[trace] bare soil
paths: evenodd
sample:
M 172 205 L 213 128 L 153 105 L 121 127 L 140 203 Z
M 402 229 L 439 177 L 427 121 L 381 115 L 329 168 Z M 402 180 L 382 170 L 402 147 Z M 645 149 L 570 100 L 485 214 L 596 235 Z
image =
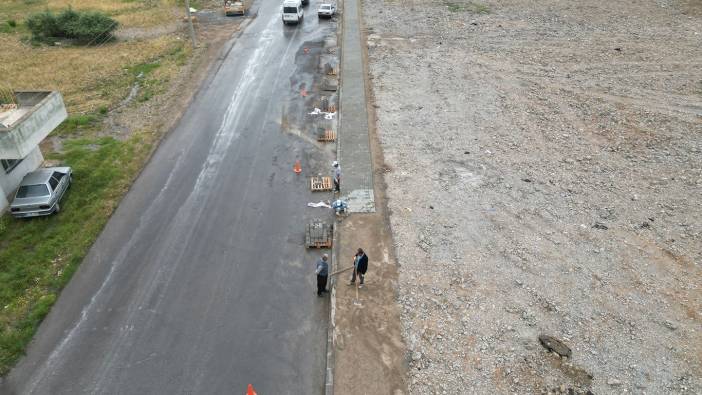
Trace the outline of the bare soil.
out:
M 388 210 L 399 270 L 397 293 L 408 365 L 408 389 L 411 394 L 509 393 L 702 393 L 702 211 L 699 206 L 702 189 L 702 2 L 662 0 L 637 2 L 565 1 L 548 0 L 467 2 L 463 1 L 364 1 L 371 78 L 386 173 Z M 569 359 L 547 350 L 539 341 L 539 335 L 551 335 L 572 351 Z M 374 317 L 378 329 L 383 319 L 372 310 L 391 307 L 374 305 L 356 313 L 357 321 Z M 383 350 L 380 344 L 372 344 L 378 354 Z
M 389 231 L 381 214 L 355 214 L 341 223 L 337 268 L 351 267 L 356 249 L 362 247 L 369 258 L 369 266 L 363 289 L 349 285 L 351 271 L 339 274 L 335 291 L 334 343 L 335 347 L 334 394 L 402 394 L 407 392 L 404 380 L 406 369 L 405 352 L 400 323 L 400 311 L 395 301 L 397 269 L 392 253 Z

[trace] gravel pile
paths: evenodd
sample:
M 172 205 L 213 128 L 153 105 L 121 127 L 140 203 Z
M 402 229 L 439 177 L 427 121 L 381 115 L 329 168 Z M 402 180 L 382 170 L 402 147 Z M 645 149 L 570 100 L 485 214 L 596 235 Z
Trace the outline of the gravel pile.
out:
M 598 0 L 569 1 L 407 2 L 364 1 L 371 81 L 384 155 L 390 217 L 400 269 L 398 294 L 410 369 L 409 387 L 412 394 L 505 393 L 702 393 L 702 208 L 702 4 L 692 1 L 603 2 Z

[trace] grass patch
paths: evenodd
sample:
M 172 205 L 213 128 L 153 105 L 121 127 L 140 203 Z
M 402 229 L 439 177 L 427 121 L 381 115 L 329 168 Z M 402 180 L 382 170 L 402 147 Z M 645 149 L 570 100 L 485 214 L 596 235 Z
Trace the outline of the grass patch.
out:
M 486 14 L 490 12 L 490 10 L 488 6 L 484 4 L 476 2 L 446 2 L 447 9 L 451 12 L 467 12 L 477 14 Z
M 84 114 L 80 115 L 70 115 L 58 128 L 54 130 L 53 135 L 58 136 L 78 135 L 82 132 L 93 130 L 99 123 L 102 117 L 92 114 Z
M 190 0 L 190 7 L 193 8 L 198 9 L 202 8 L 202 1 L 200 0 Z M 177 2 L 176 2 L 178 6 L 183 7 L 185 6 L 185 0 L 177 0 Z
M 0 87 L 46 89 L 58 90 L 62 93 L 70 116 L 52 135 L 61 137 L 61 152 L 44 152 L 45 157 L 74 168 L 74 183 L 61 204 L 62 210 L 58 215 L 30 220 L 16 220 L 8 215 L 0 216 L 0 375 L 5 375 L 22 354 L 37 328 L 76 269 L 143 164 L 157 136 L 147 131 L 133 132 L 126 140 L 102 136 L 103 121 L 109 110 L 123 101 L 137 81 L 142 89 L 136 102 L 148 100 L 166 89 L 166 84 L 193 53 L 186 41 L 170 35 L 147 39 L 115 42 L 91 47 L 57 46 L 32 46 L 17 32 L 29 32 L 24 24 L 17 23 L 12 34 L 2 35 L 3 60 L 0 64 Z M 126 28 L 156 26 L 169 23 L 180 23 L 178 14 L 171 12 L 177 0 L 3 0 L 0 9 L 0 21 L 23 20 L 30 14 L 47 10 L 56 11 L 68 7 L 103 12 L 115 18 Z
M 122 42 L 96 47 L 45 47 L 32 48 L 24 44 L 18 39 L 8 39 L 3 43 L 5 58 L 0 64 L 0 85 L 18 87 L 33 87 L 59 90 L 64 97 L 69 113 L 96 113 L 101 106 L 112 108 L 125 97 L 134 81 L 134 75 L 129 69 L 166 56 L 184 45 L 181 41 L 172 36 L 163 36 L 156 39 Z M 154 66 L 138 66 L 149 68 L 153 70 Z M 33 70 L 29 74 L 26 70 Z
M 74 10 L 96 11 L 104 13 L 118 21 L 120 25 L 126 28 L 135 27 L 145 28 L 179 22 L 179 17 L 183 12 L 177 0 L 136 0 L 132 1 L 112 0 L 0 0 L 0 21 L 12 19 L 18 21 L 24 20 L 31 14 L 46 11 L 59 12 L 70 6 Z M 174 10 L 179 13 L 174 14 Z
M 64 142 L 65 154 L 50 154 L 52 159 L 58 160 L 73 167 L 75 181 L 62 202 L 62 211 L 54 216 L 29 220 L 16 220 L 7 215 L 0 218 L 0 239 L 4 244 L 0 252 L 0 343 L 0 375 L 5 374 L 22 354 L 40 322 L 46 315 L 60 292 L 80 263 L 144 161 L 153 142 L 150 134 L 135 134 L 124 142 L 109 137 L 75 139 Z
M 140 92 L 137 98 L 137 102 L 145 102 L 149 100 L 158 93 L 160 84 L 158 79 L 149 78 L 150 75 L 161 66 L 159 62 L 153 62 L 151 63 L 143 63 L 132 67 L 128 70 L 134 77 L 135 79 L 139 80 Z
M 3 22 L 5 23 L 0 23 L 0 33 L 3 33 L 7 34 L 15 32 L 17 27 L 17 22 L 13 19 Z
M 156 62 L 150 63 L 143 63 L 133 66 L 129 68 L 129 72 L 136 77 L 139 78 L 142 76 L 148 75 L 159 67 L 160 67 L 160 63 Z

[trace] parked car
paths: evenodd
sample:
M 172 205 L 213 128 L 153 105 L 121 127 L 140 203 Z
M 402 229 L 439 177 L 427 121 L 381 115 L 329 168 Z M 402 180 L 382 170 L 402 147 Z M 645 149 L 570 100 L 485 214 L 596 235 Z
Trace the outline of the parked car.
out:
M 27 174 L 22 180 L 13 200 L 10 206 L 10 211 L 13 216 L 17 218 L 50 215 L 60 211 L 60 202 L 71 183 L 72 179 L 72 169 L 69 167 L 54 167 L 50 168 L 43 168 Z
M 331 18 L 336 12 L 336 8 L 334 5 L 327 3 L 323 3 L 319 5 L 317 13 L 318 13 L 318 17 L 324 17 Z
M 225 16 L 240 15 L 242 16 L 246 14 L 248 6 L 248 0 L 224 0 L 224 10 Z

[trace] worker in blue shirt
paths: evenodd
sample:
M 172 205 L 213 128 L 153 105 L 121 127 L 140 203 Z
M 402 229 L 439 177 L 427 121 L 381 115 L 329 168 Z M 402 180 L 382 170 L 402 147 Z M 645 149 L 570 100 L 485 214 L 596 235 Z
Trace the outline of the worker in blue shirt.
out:
M 329 273 L 328 258 L 328 254 L 323 254 L 321 258 L 317 263 L 316 269 L 317 281 L 317 295 L 321 297 L 326 290 L 327 279 Z

